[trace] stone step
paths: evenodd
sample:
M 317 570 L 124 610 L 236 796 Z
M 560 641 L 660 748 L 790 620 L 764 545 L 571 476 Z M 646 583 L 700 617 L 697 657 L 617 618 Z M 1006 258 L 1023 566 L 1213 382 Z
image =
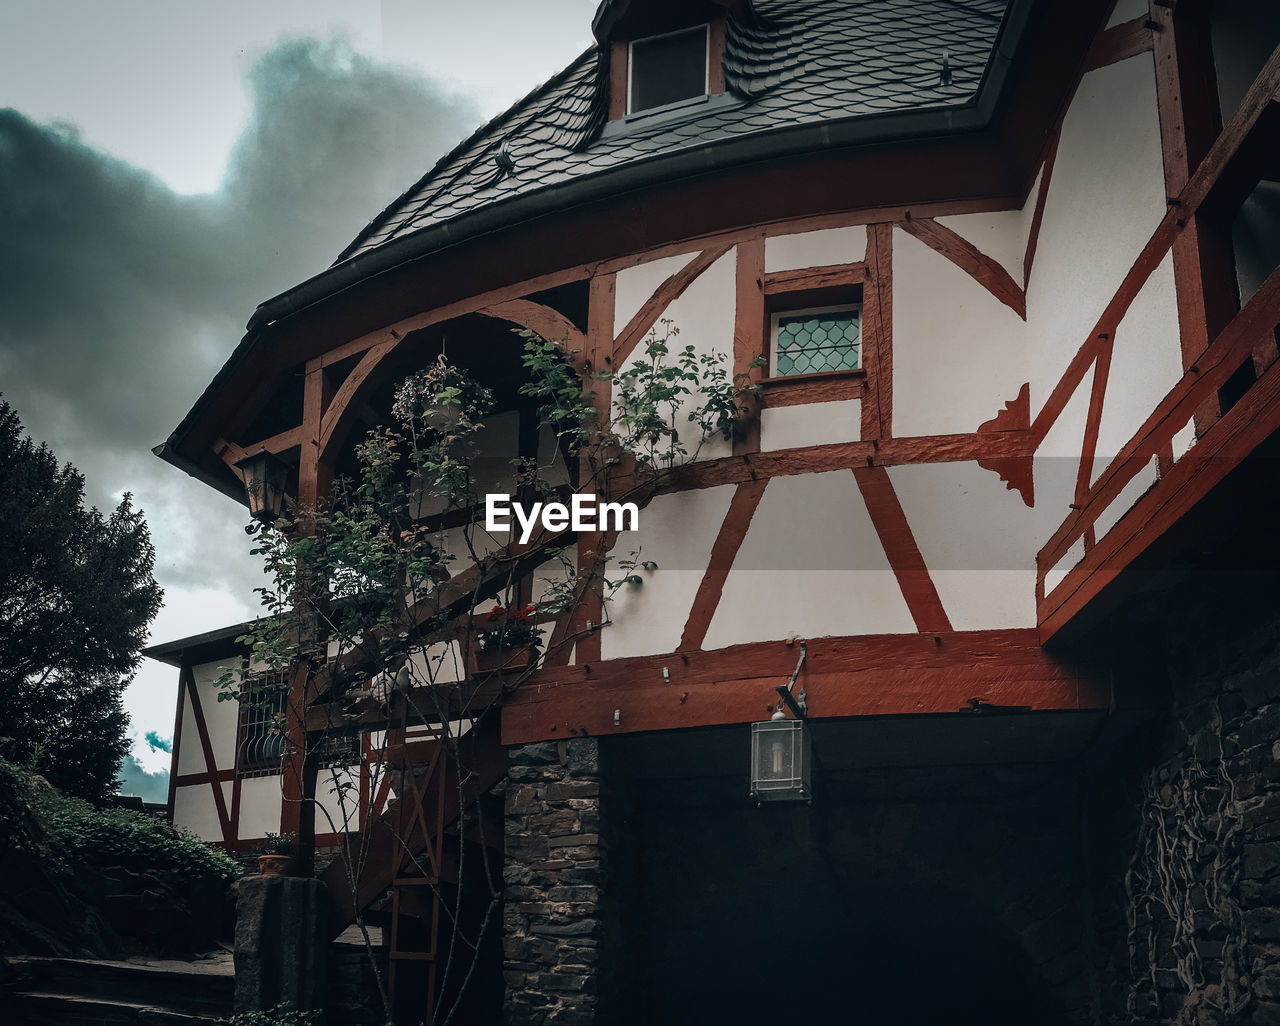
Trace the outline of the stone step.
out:
M 22 991 L 115 1003 L 128 1007 L 164 1010 L 187 1017 L 215 1017 L 231 1015 L 234 995 L 234 976 L 230 955 L 190 962 L 172 960 L 126 961 L 41 957 L 12 958 L 11 965 L 20 980 L 19 987 Z
M 219 1017 L 181 1014 L 166 1008 L 137 1003 L 38 991 L 25 991 L 11 996 L 16 1019 L 5 1019 L 17 1026 L 217 1026 Z

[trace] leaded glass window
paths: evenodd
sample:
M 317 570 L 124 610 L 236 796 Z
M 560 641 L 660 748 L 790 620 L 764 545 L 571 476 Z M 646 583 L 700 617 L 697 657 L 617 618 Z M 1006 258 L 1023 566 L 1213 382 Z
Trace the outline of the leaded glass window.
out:
M 860 365 L 860 306 L 843 306 L 777 314 L 773 319 L 773 349 L 772 376 L 779 377 L 858 369 Z

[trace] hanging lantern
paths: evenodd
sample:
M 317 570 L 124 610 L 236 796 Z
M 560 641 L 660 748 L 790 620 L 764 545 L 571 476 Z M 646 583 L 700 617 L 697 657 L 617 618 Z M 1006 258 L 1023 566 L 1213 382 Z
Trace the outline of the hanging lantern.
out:
M 805 720 L 787 718 L 779 711 L 773 720 L 751 724 L 752 753 L 750 794 L 757 802 L 772 801 L 811 801 L 809 740 Z
M 246 488 L 250 515 L 256 520 L 266 523 L 273 523 L 281 514 L 289 470 L 288 464 L 264 449 L 243 458 L 234 465 Z

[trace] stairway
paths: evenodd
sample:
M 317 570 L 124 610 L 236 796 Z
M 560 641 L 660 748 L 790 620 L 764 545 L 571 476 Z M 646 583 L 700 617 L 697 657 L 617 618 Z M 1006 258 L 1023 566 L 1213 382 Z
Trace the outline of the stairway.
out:
M 191 961 L 134 959 L 122 961 L 43 957 L 13 957 L 8 962 L 18 990 L 8 995 L 12 1018 L 0 1014 L 0 1019 L 18 1026 L 213 1026 L 219 1018 L 233 1013 L 234 975 L 230 953 L 221 952 Z

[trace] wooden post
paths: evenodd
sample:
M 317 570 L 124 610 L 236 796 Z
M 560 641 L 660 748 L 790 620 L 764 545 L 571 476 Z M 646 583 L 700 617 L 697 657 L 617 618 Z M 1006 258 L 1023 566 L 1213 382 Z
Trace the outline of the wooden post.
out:
M 325 640 L 317 622 L 312 622 L 297 640 L 313 650 L 310 654 L 300 656 L 286 707 L 286 736 L 290 754 L 282 782 L 281 832 L 297 834 L 300 852 L 300 872 L 309 876 L 314 864 L 315 798 L 319 767 L 318 761 L 308 749 L 305 721 L 306 708 L 309 700 L 308 683 L 315 660 L 322 665 L 325 657 Z M 298 503 L 302 509 L 315 509 L 330 490 L 333 478 L 332 459 L 321 459 L 321 428 L 325 410 L 333 396 L 333 390 L 321 362 L 315 359 L 307 364 L 304 392 L 302 435 L 299 469 Z M 300 531 L 312 530 L 304 521 Z

